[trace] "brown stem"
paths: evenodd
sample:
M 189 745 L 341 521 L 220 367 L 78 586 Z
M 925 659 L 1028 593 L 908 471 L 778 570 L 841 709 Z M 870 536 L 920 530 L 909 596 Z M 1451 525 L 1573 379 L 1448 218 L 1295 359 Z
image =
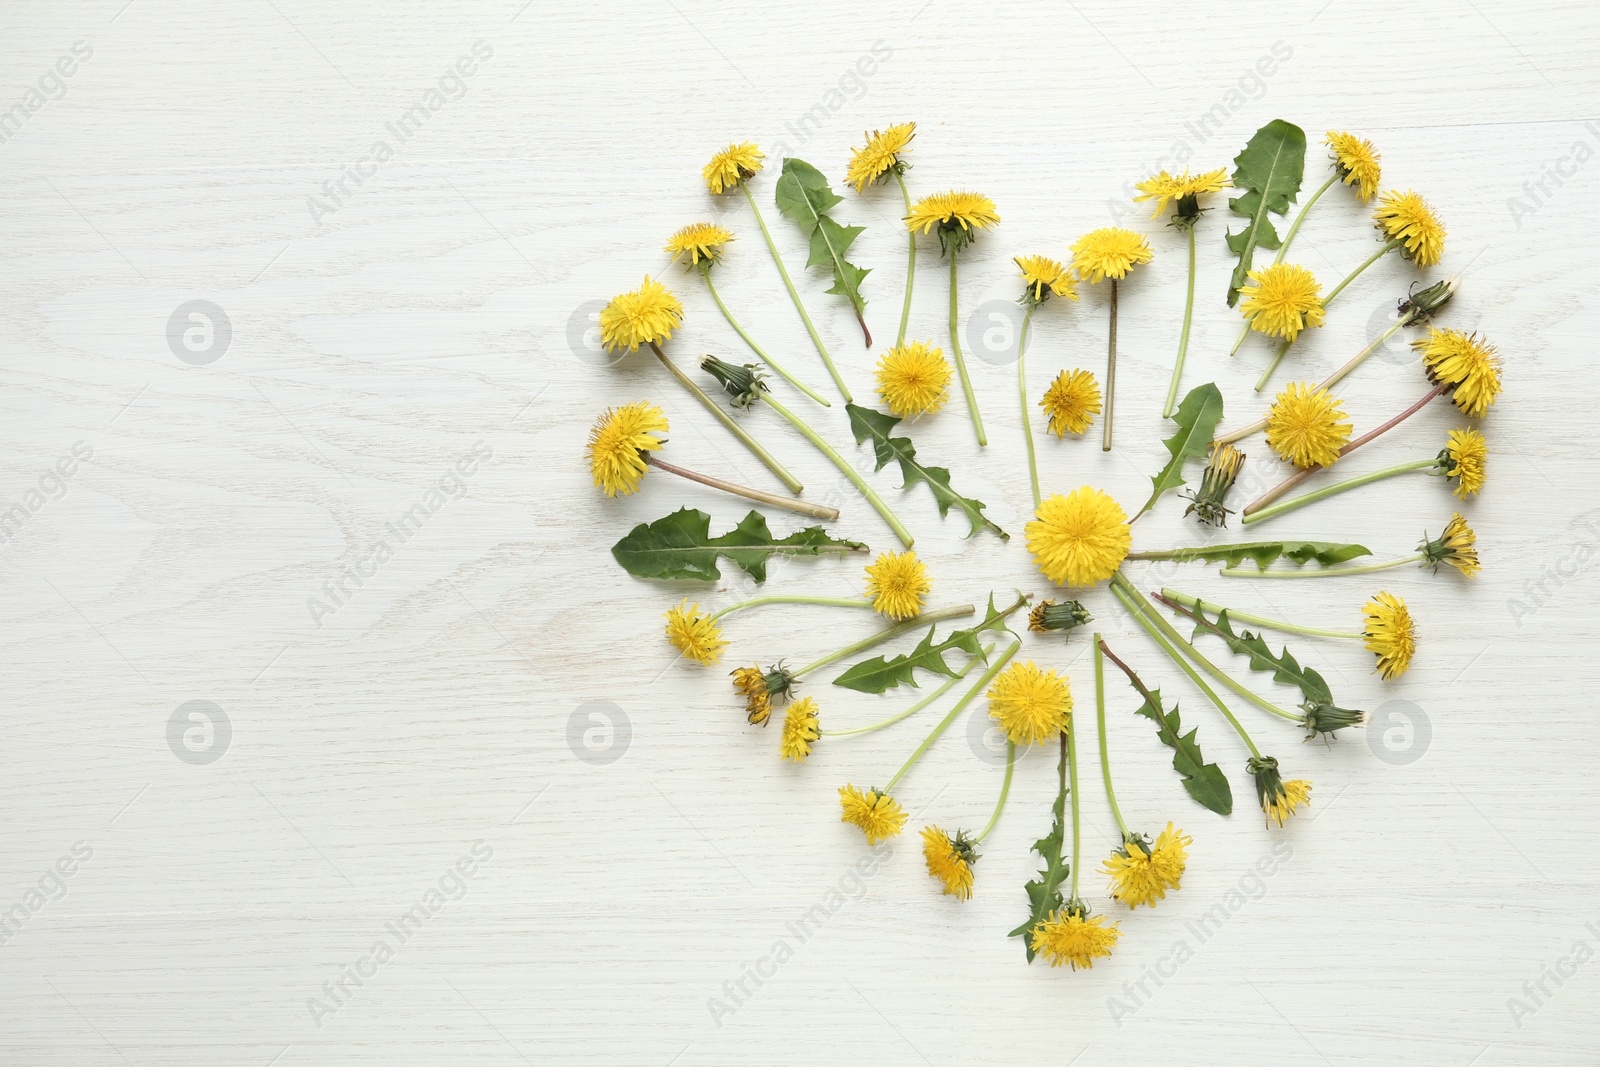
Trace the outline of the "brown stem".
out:
M 1121 669 L 1138 692 L 1147 700 L 1152 699 L 1152 692 L 1129 666 L 1111 651 L 1104 640 L 1100 640 L 1099 646 L 1103 654 Z
M 1420 410 L 1433 399 L 1443 393 L 1446 387 L 1442 383 L 1437 385 L 1418 401 L 1396 416 L 1369 432 L 1343 446 L 1338 454 L 1340 459 L 1386 432 Z M 1302 469 L 1289 477 L 1245 508 L 1242 514 L 1250 515 L 1279 499 L 1288 492 L 1314 474 L 1327 468 L 1319 465 Z
M 650 465 L 692 481 L 744 498 L 827 521 L 836 521 L 840 514 L 838 509 L 787 498 L 750 488 L 683 468 L 647 453 L 644 458 Z
M 865 321 L 862 313 L 858 311 L 856 316 L 863 331 L 865 342 L 865 348 L 872 349 L 872 338 L 868 327 Z
M 1106 377 L 1103 434 L 1103 451 L 1110 451 L 1112 447 L 1113 433 L 1113 413 L 1115 388 L 1118 297 L 1118 286 L 1117 279 L 1111 279 L 1108 344 L 1108 356 Z

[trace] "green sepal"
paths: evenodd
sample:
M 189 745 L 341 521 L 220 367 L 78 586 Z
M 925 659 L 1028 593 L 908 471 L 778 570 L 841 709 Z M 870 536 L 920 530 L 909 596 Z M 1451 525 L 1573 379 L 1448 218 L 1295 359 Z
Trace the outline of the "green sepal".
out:
M 846 408 L 856 443 L 872 440 L 878 471 L 892 460 L 898 461 L 903 477 L 903 488 L 909 488 L 920 482 L 927 484 L 936 498 L 941 516 L 946 516 L 952 506 L 958 507 L 969 519 L 969 538 L 982 527 L 987 527 L 1004 540 L 1009 540 L 1009 534 L 983 514 L 986 505 L 978 500 L 964 497 L 954 491 L 950 484 L 950 471 L 945 468 L 925 465 L 917 460 L 915 446 L 909 437 L 891 437 L 892 431 L 901 420 L 896 417 L 847 402 Z
M 1172 457 L 1159 474 L 1152 477 L 1153 492 L 1138 514 L 1149 511 L 1163 493 L 1184 485 L 1183 468 L 1185 461 L 1192 458 L 1204 459 L 1207 455 L 1217 426 L 1223 416 L 1223 398 L 1215 383 L 1207 383 L 1189 390 L 1173 417 L 1178 430 L 1163 443 Z
M 714 538 L 709 535 L 710 515 L 697 509 L 683 508 L 661 519 L 638 525 L 614 545 L 611 553 L 628 573 L 640 578 L 717 580 L 721 575 L 716 560 L 723 555 L 759 583 L 766 580 L 766 563 L 771 554 L 816 555 L 828 550 L 867 551 L 863 542 L 830 537 L 821 526 L 809 526 L 775 540 L 761 512 L 751 510 L 736 527 Z
M 1231 308 L 1237 303 L 1240 287 L 1246 284 L 1255 248 L 1278 249 L 1282 244 L 1268 213 L 1284 215 L 1298 194 L 1303 176 L 1306 139 L 1302 128 L 1280 119 L 1270 122 L 1257 131 L 1234 161 L 1233 186 L 1243 192 L 1229 201 L 1230 211 L 1249 220 L 1242 231 L 1225 235 L 1228 246 L 1239 258 L 1230 279 L 1227 302 Z

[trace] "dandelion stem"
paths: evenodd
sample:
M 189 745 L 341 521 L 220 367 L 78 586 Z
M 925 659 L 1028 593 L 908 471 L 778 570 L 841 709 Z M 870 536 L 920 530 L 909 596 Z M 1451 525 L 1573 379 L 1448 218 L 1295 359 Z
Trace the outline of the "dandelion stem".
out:
M 1233 346 L 1229 352 L 1230 357 L 1236 356 L 1250 332 L 1250 323 L 1247 318 Z
M 1129 611 L 1133 618 L 1147 634 L 1189 678 L 1218 709 L 1243 740 L 1253 755 L 1259 758 L 1261 753 L 1242 725 L 1216 693 L 1177 650 L 1167 642 L 1155 625 L 1148 620 L 1139 604 L 1124 591 L 1124 587 L 1132 589 L 1131 583 L 1117 583 L 1120 572 L 1112 578 L 1112 592 Z
M 1124 839 L 1128 836 L 1128 831 L 1116 800 L 1110 771 L 1106 725 L 1105 700 L 1101 636 L 1097 631 L 1093 636 L 1093 653 L 1097 722 L 1101 768 L 1109 805 Z
M 1079 901 L 1079 880 L 1081 832 L 1081 807 L 1080 802 L 1075 738 L 1076 732 L 1074 724 L 1069 720 L 1068 726 L 1063 732 L 1063 739 L 1069 776 L 1069 784 L 1072 812 L 1072 837 L 1071 888 L 1070 901 Z
M 1253 624 L 1278 631 L 1309 636 L 1349 639 L 1363 639 L 1365 635 L 1361 633 L 1300 626 L 1274 619 L 1238 611 L 1185 594 L 1165 586 L 1161 591 L 1161 599 L 1203 611 L 1209 611 L 1216 614 L 1226 611 L 1230 620 Z
M 709 616 L 709 621 L 714 622 L 725 616 L 741 610 L 762 605 L 775 603 L 820 605 L 861 608 L 872 608 L 872 603 L 869 599 L 853 598 L 834 598 L 815 596 L 791 595 L 770 595 L 750 599 L 730 605 Z
M 803 484 L 745 430 L 674 363 L 668 358 L 658 344 L 651 342 L 650 348 L 662 363 L 684 387 L 688 389 L 707 409 L 795 494 L 802 493 Z
M 998 799 L 989 820 L 982 830 L 971 841 L 975 844 L 982 841 L 996 826 L 1007 801 L 1012 781 L 1014 768 L 1017 758 L 1016 743 L 1007 739 L 1007 762 Z
M 831 460 L 838 469 L 848 478 L 885 520 L 906 548 L 912 548 L 914 541 L 912 536 L 877 493 L 853 467 L 849 464 L 806 423 L 764 389 L 758 392 L 762 400 L 785 418 Z
M 1113 413 L 1115 389 L 1118 298 L 1118 280 L 1111 278 L 1108 342 L 1108 354 L 1105 390 L 1103 438 L 1103 451 L 1111 451 L 1113 436 Z
M 1339 482 L 1288 500 L 1283 500 L 1256 511 L 1244 513 L 1242 522 L 1247 525 L 1262 521 L 1307 505 L 1349 489 L 1412 471 L 1437 466 L 1438 458 L 1428 458 L 1396 465 Z
M 1335 168 L 1332 175 L 1325 182 L 1309 199 L 1300 210 L 1290 228 L 1285 235 L 1273 261 L 1274 264 L 1281 263 L 1284 259 L 1290 246 L 1307 215 L 1318 200 L 1339 178 L 1339 170 Z
M 1031 430 L 1031 418 L 1027 392 L 1027 381 L 1025 367 L 1025 356 L 1031 323 L 1031 318 L 1036 306 L 1029 307 L 1024 317 L 1019 336 L 1017 365 L 1018 369 L 1018 385 L 1021 407 L 1022 427 L 1025 440 L 1035 512 L 1039 509 L 1042 500 L 1037 465 L 1035 445 Z
M 843 737 L 874 732 L 892 725 L 916 713 L 935 701 L 951 688 L 969 672 L 973 666 L 981 660 L 986 661 L 994 645 L 982 645 L 982 655 L 970 657 L 966 663 L 950 678 L 934 691 L 906 709 L 882 721 L 863 727 L 833 731 L 819 731 L 822 737 Z
M 1401 559 L 1357 566 L 1294 570 L 1265 570 L 1247 571 L 1241 566 L 1229 566 L 1221 568 L 1219 572 L 1222 577 L 1265 578 L 1312 578 L 1375 573 L 1414 563 L 1425 561 L 1424 552 Z
M 916 231 L 907 226 L 909 253 L 903 304 L 896 343 L 897 347 L 904 346 L 912 302 L 913 285 L 917 262 L 916 249 Z M 893 171 L 904 200 L 907 216 L 910 215 L 912 207 L 907 186 L 899 169 Z
M 1285 337 L 1279 344 L 1267 366 L 1255 384 L 1254 391 L 1261 392 L 1286 355 L 1293 342 Z
M 964 694 L 921 744 L 912 753 L 890 781 L 880 792 L 885 795 L 891 793 L 894 787 L 922 755 L 946 730 L 982 689 L 987 686 L 1012 657 L 1020 646 L 1020 640 L 1014 642 L 998 656 L 976 683 Z
M 949 329 L 952 347 L 964 394 L 979 446 L 986 446 L 987 442 L 983 423 L 959 341 L 957 251 L 952 248 L 949 254 L 950 264 L 949 291 Z
M 877 633 L 821 658 L 793 672 L 791 677 L 796 679 L 853 654 L 878 645 L 901 635 L 947 619 L 975 614 L 975 605 L 965 604 L 923 613 L 883 629 Z
M 1370 266 L 1387 253 L 1400 246 L 1401 240 L 1396 238 L 1388 241 L 1376 252 L 1350 273 L 1323 298 L 1322 305 L 1324 309 L 1331 305 L 1338 295 L 1352 282 Z
M 831 407 L 831 402 L 807 385 L 796 378 L 775 360 L 754 341 L 735 318 L 723 302 L 712 281 L 709 268 L 701 272 L 714 301 L 730 325 L 760 359 L 793 386 L 824 407 Z
M 1188 278 L 1186 303 L 1177 356 L 1163 411 L 1163 418 L 1171 418 L 1176 408 L 1176 400 L 1186 356 L 1190 336 L 1196 283 L 1196 251 L 1194 226 L 1186 226 L 1188 241 Z
M 695 482 L 741 497 L 798 513 L 812 516 L 827 521 L 838 520 L 839 514 L 838 509 L 783 497 L 692 471 L 648 454 L 644 457 L 647 463 L 657 468 Z
M 841 377 L 805 308 L 779 253 L 757 204 L 746 183 L 742 182 L 738 186 L 744 194 L 752 209 L 763 237 L 792 301 L 800 316 L 813 343 L 835 384 L 848 404 L 853 398 Z

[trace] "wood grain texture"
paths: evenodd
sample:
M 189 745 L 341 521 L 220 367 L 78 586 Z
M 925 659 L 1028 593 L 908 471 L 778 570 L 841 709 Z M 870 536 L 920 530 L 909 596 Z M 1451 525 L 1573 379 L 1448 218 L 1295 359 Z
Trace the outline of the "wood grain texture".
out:
M 5 109 L 40 90 L 0 143 L 7 226 L 0 310 L 0 509 L 24 505 L 0 550 L 5 685 L 0 907 L 27 913 L 0 949 L 0 1063 L 35 1065 L 1078 1063 L 1595 1064 L 1600 962 L 1572 962 L 1576 941 L 1600 950 L 1599 802 L 1586 757 L 1595 720 L 1596 462 L 1586 439 L 1595 400 L 1600 11 L 1557 0 L 1402 11 L 1363 0 L 1276 6 L 902 2 L 761 7 L 679 0 L 593 4 L 102 0 L 86 5 L 4 5 Z M 1122 289 L 1117 446 L 1039 440 L 1048 486 L 1098 485 L 1136 507 L 1166 456 L 1160 414 L 1183 301 L 1183 244 L 1128 203 L 1132 181 L 1163 165 L 1227 166 L 1253 130 L 1273 117 L 1373 138 L 1389 185 L 1423 191 L 1450 226 L 1444 273 L 1464 276 L 1446 323 L 1492 337 L 1506 355 L 1506 395 L 1483 426 L 1494 450 L 1488 491 L 1463 507 L 1483 543 L 1480 581 L 1406 570 L 1378 580 L 1236 583 L 1196 566 L 1130 566 L 1135 579 L 1329 626 L 1350 626 L 1379 585 L 1405 595 L 1421 622 L 1421 652 L 1402 681 L 1381 684 L 1364 652 L 1332 642 L 1294 642 L 1347 703 L 1429 724 L 1316 744 L 1241 706 L 1262 745 L 1317 785 L 1310 816 L 1269 834 L 1250 813 L 1243 749 L 1100 588 L 1086 598 L 1108 640 L 1181 707 L 1241 799 L 1229 821 L 1189 803 L 1127 688 L 1110 678 L 1110 737 L 1125 814 L 1144 829 L 1176 820 L 1196 839 L 1182 892 L 1124 921 L 1117 955 L 1086 973 L 1027 966 L 1013 940 L 1053 788 L 1052 761 L 1028 756 L 965 905 L 937 895 L 909 832 L 865 878 L 860 835 L 837 822 L 836 787 L 884 781 L 937 713 L 870 737 L 824 743 L 804 768 L 778 764 L 775 731 L 744 727 L 723 674 L 673 662 L 660 614 L 683 595 L 720 607 L 757 588 L 736 572 L 712 587 L 630 580 L 606 550 L 629 527 L 688 503 L 730 526 L 745 509 L 657 473 L 631 499 L 600 499 L 579 462 L 589 423 L 605 406 L 650 397 L 672 418 L 671 460 L 766 488 L 774 480 L 645 356 L 609 363 L 592 349 L 594 303 L 659 274 L 688 308 L 672 353 L 745 355 L 700 285 L 657 251 L 677 225 L 714 217 L 736 231 L 719 286 L 755 337 L 820 389 L 826 382 L 741 200 L 711 203 L 697 177 L 711 150 L 743 138 L 808 159 L 836 181 L 863 129 L 915 119 L 911 190 L 981 189 L 1005 220 L 963 257 L 963 316 L 1010 305 L 1014 254 L 1064 255 L 1078 233 L 1113 222 L 1147 229 L 1157 258 Z M 992 444 L 979 453 L 960 401 L 914 428 L 919 449 L 987 503 L 1010 545 L 938 517 L 928 492 L 873 478 L 917 535 L 940 605 L 1041 588 L 1020 540 L 1030 501 L 1011 366 L 969 355 Z M 1413 475 L 1264 524 L 1261 535 L 1353 540 L 1402 556 L 1456 505 L 1441 486 Z M 1233 426 L 1265 408 L 1249 389 L 1269 350 L 1253 340 L 1234 361 L 1221 198 L 1199 228 L 1200 284 L 1186 386 L 1216 380 Z M 917 826 L 981 826 L 1000 780 L 978 702 L 898 789 Z M 811 659 L 874 627 L 848 609 L 773 607 L 731 619 L 729 663 Z M 1364 274 L 1279 376 L 1316 379 L 1347 358 L 1418 275 L 1396 259 Z M 897 193 L 887 187 L 845 199 L 876 337 L 893 336 L 905 263 Z M 1105 294 L 1086 288 L 1082 301 L 1041 310 L 1029 356 L 1033 396 L 1063 367 L 1104 371 Z M 786 220 L 765 213 L 826 340 L 861 398 L 876 356 Z M 768 411 L 746 417 L 852 535 L 887 549 L 893 538 L 838 472 Z M 1331 283 L 1372 249 L 1367 213 L 1342 188 L 1325 196 L 1297 239 L 1298 258 Z M 1344 395 L 1359 432 L 1421 395 L 1418 366 L 1398 347 L 1352 376 Z M 223 308 L 233 335 L 215 363 L 189 365 L 168 346 L 168 318 L 191 299 Z M 168 746 L 169 719 L 194 699 L 222 708 L 232 732 L 222 759 L 192 764 Z M 1350 460 L 1364 470 L 1432 453 L 1456 419 L 1438 404 Z M 782 560 L 764 590 L 856 596 L 860 561 Z M 1108 909 L 1097 867 L 1115 840 L 1092 766 L 1085 771 L 1084 893 Z M 923 252 L 911 334 L 946 344 L 944 271 Z M 848 693 L 812 685 L 831 726 L 865 723 L 915 698 Z M 1093 708 L 1086 640 L 1029 642 L 1025 653 L 1071 675 L 1080 710 Z M 1140 548 L 1196 539 L 1171 497 L 1137 525 Z M 324 991 L 382 938 L 396 950 L 358 985 Z M 387 927 L 443 886 L 440 904 L 401 945 Z M 332 211 L 323 185 L 393 148 Z M 838 406 L 799 408 L 840 448 L 851 441 Z M 307 602 L 359 563 L 336 610 L 315 619 Z M 793 953 L 758 985 L 745 978 L 782 938 Z M 1245 488 L 1278 474 L 1255 438 Z M 404 142 L 389 129 L 422 105 Z

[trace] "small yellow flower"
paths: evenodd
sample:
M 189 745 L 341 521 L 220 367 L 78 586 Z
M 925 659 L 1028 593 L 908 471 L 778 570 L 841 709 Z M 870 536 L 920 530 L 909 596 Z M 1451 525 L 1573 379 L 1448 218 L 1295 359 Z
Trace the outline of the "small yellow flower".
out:
M 1485 480 L 1488 450 L 1486 440 L 1480 432 L 1472 429 L 1456 429 L 1449 432 L 1446 446 L 1439 458 L 1447 477 L 1455 481 L 1454 494 L 1460 499 L 1480 492 Z
M 873 564 L 866 566 L 867 592 L 872 601 L 874 610 L 890 619 L 899 620 L 907 619 L 918 614 L 931 587 L 926 567 L 917 557 L 913 550 L 900 553 L 886 552 L 879 555 Z
M 1109 895 L 1133 909 L 1144 903 L 1153 908 L 1158 900 L 1163 900 L 1167 889 L 1178 890 L 1186 862 L 1186 848 L 1193 843 L 1191 838 L 1174 829 L 1174 824 L 1169 822 L 1152 847 L 1147 838 L 1128 838 L 1120 849 L 1114 851 L 1101 870 L 1113 879 Z
M 786 698 L 794 681 L 793 676 L 780 665 L 763 672 L 759 666 L 737 668 L 731 672 L 735 691 L 746 700 L 747 720 L 750 724 L 766 725 L 769 720 L 774 702 Z
M 1281 458 L 1302 469 L 1333 464 L 1339 458 L 1341 449 L 1349 440 L 1353 426 L 1344 417 L 1341 401 L 1327 390 L 1304 383 L 1291 383 L 1274 401 L 1267 418 L 1266 441 Z
M 608 496 L 629 495 L 637 491 L 647 468 L 646 452 L 659 449 L 669 428 L 664 412 L 658 407 L 646 401 L 638 401 L 607 412 L 592 427 L 586 450 L 594 484 Z
M 1379 592 L 1364 607 L 1364 647 L 1376 655 L 1378 672 L 1386 680 L 1392 680 L 1406 673 L 1415 651 L 1415 637 L 1413 620 L 1403 599 L 1387 592 Z
M 1441 562 L 1451 565 L 1468 578 L 1474 578 L 1481 568 L 1475 545 L 1475 534 L 1459 513 L 1455 513 L 1449 522 L 1440 538 L 1436 540 L 1425 540 L 1419 548 L 1424 557 L 1423 564 L 1436 567 Z
M 1279 792 L 1275 798 L 1263 798 L 1261 807 L 1270 822 L 1282 827 L 1288 817 L 1302 807 L 1308 807 L 1312 786 L 1311 782 L 1304 780 L 1292 780 L 1280 783 Z
M 1251 329 L 1271 337 L 1280 337 L 1293 342 L 1303 329 L 1321 326 L 1324 321 L 1324 309 L 1320 294 L 1320 286 L 1312 272 L 1301 266 L 1280 262 L 1264 269 L 1247 272 L 1249 283 L 1238 290 L 1243 298 L 1239 306 Z
M 862 830 L 870 846 L 900 834 L 908 816 L 893 798 L 872 788 L 864 793 L 852 785 L 838 789 L 842 810 L 841 821 L 851 823 Z
M 1381 175 L 1380 156 L 1371 142 L 1347 132 L 1328 131 L 1325 141 L 1331 148 L 1335 166 L 1342 176 L 1344 184 L 1355 186 L 1358 196 L 1362 203 L 1368 202 L 1377 190 Z
M 699 603 L 689 604 L 686 598 L 666 612 L 666 633 L 669 640 L 684 656 L 701 665 L 710 666 L 718 663 L 728 642 L 723 639 L 721 629 L 710 617 L 702 614 Z
M 863 148 L 853 149 L 845 181 L 854 186 L 858 193 L 862 193 L 868 184 L 886 180 L 888 175 L 902 166 L 899 156 L 914 138 L 915 122 L 893 125 L 882 131 L 873 131 Z
M 1050 295 L 1077 300 L 1077 281 L 1063 264 L 1044 256 L 1014 257 L 1028 291 L 1024 298 L 1025 302 L 1034 305 L 1040 304 Z
M 1198 215 L 1197 197 L 1218 191 L 1230 185 L 1224 168 L 1191 176 L 1187 169 L 1180 175 L 1171 175 L 1164 169 L 1157 175 L 1135 184 L 1141 195 L 1133 197 L 1134 202 L 1155 201 L 1155 209 L 1151 217 L 1160 217 L 1170 200 L 1177 202 L 1180 218 L 1186 217 L 1191 220 Z
M 1091 283 L 1097 283 L 1107 278 L 1122 280 L 1135 265 L 1149 262 L 1154 256 L 1143 235 L 1121 228 L 1109 227 L 1093 231 L 1080 238 L 1072 246 L 1073 266 L 1079 277 Z
M 1477 335 L 1451 329 L 1440 330 L 1430 327 L 1428 336 L 1412 341 L 1413 347 L 1421 353 L 1428 377 L 1433 383 L 1445 385 L 1447 394 L 1460 410 L 1472 417 L 1480 417 L 1493 405 L 1502 388 L 1500 375 L 1501 363 L 1492 344 L 1478 339 Z
M 687 255 L 688 261 L 687 266 L 697 265 L 703 260 L 713 264 L 721 257 L 725 245 L 734 239 L 733 233 L 722 227 L 711 223 L 693 223 L 678 230 L 669 239 L 664 250 L 672 253 L 674 262 Z
M 1078 369 L 1071 371 L 1062 371 L 1047 389 L 1039 404 L 1047 414 L 1047 429 L 1062 439 L 1067 432 L 1081 435 L 1088 429 L 1094 416 L 1102 412 L 1101 394 L 1093 374 L 1085 370 Z
M 972 866 L 977 857 L 974 847 L 963 832 L 958 832 L 953 839 L 939 827 L 930 825 L 921 832 L 925 862 L 929 875 L 942 883 L 944 893 L 964 900 L 971 899 L 974 881 Z
M 1121 564 L 1131 548 L 1131 534 L 1125 512 L 1111 496 L 1093 487 L 1084 486 L 1068 495 L 1053 494 L 1042 502 L 1035 519 L 1025 524 L 1027 547 L 1040 571 L 1053 583 L 1082 587 L 1091 586 L 1110 577 Z
M 803 762 L 809 755 L 813 744 L 820 736 L 820 730 L 817 709 L 813 698 L 805 697 L 793 702 L 788 706 L 780 740 L 780 754 L 782 758 L 795 762 Z
M 745 142 L 731 145 L 715 154 L 703 169 L 702 174 L 708 189 L 712 194 L 719 194 L 736 188 L 762 169 L 764 156 L 754 143 Z
M 1042 670 L 1031 661 L 1011 663 L 997 676 L 987 694 L 991 718 L 996 721 L 1012 743 L 1025 747 L 1055 740 L 1069 725 L 1073 704 L 1068 683 L 1053 670 Z
M 1080 903 L 1053 913 L 1044 921 L 1034 926 L 1029 934 L 1031 947 L 1054 967 L 1068 963 L 1073 969 L 1092 968 L 1094 959 L 1110 957 L 1121 933 L 1116 924 L 1104 925 L 1106 917 L 1099 915 L 1089 916 L 1085 907 Z
M 926 234 L 936 226 L 946 229 L 957 228 L 968 231 L 987 229 L 1001 222 L 991 198 L 976 193 L 955 191 L 928 195 L 919 200 L 905 218 L 908 229 Z
M 1400 240 L 1403 255 L 1424 267 L 1436 265 L 1442 256 L 1446 233 L 1445 228 L 1431 208 L 1421 196 L 1410 190 L 1404 193 L 1392 192 L 1383 194 L 1373 217 L 1380 231 L 1387 240 Z
M 664 286 L 645 275 L 642 286 L 637 290 L 615 296 L 598 316 L 602 343 L 608 351 L 633 351 L 642 345 L 658 344 L 670 338 L 672 331 L 682 324 L 683 310 L 681 302 Z
M 880 359 L 876 374 L 879 394 L 892 414 L 901 418 L 939 412 L 949 398 L 948 386 L 952 375 L 950 366 L 943 356 L 941 349 L 919 341 L 890 348 Z

